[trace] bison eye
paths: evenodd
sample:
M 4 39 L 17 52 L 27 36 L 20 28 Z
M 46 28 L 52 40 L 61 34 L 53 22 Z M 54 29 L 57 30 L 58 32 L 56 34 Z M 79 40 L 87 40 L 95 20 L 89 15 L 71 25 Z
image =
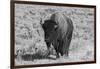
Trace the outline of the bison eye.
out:
M 59 26 L 55 25 L 54 28 L 57 28 Z

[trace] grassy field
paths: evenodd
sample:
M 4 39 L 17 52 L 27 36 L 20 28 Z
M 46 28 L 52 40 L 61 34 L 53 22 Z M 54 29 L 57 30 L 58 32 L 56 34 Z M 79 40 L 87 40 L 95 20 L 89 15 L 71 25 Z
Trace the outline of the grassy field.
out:
M 15 7 L 15 53 L 15 65 L 24 65 L 35 64 L 56 63 L 71 62 L 90 61 L 94 60 L 94 9 L 90 8 L 86 8 L 68 7 L 50 6 L 36 5 L 18 4 L 16 4 Z M 69 53 L 69 57 L 61 57 L 57 59 L 46 58 L 46 57 L 48 53 L 47 46 L 46 48 L 46 43 L 44 41 L 44 32 L 40 24 L 40 19 L 42 18 L 44 22 L 44 20 L 49 19 L 52 14 L 56 12 L 62 13 L 64 14 L 68 17 L 72 19 L 74 27 L 74 29 L 71 43 Z M 52 57 L 55 57 L 55 51 L 52 47 L 50 52 Z

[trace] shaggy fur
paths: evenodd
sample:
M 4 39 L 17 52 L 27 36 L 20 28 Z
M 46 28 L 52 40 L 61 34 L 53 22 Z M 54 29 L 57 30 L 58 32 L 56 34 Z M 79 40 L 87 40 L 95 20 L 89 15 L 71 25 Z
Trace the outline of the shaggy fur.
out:
M 67 17 L 63 14 L 57 13 L 54 14 L 53 13 L 50 19 L 51 20 L 46 20 L 42 26 L 44 30 L 45 34 L 45 38 L 47 45 L 48 49 L 52 43 L 52 45 L 53 45 L 56 51 L 57 55 L 55 56 L 59 57 L 59 53 L 62 55 L 60 56 L 67 55 L 68 57 L 68 53 L 70 44 L 72 38 L 73 28 L 73 24 L 71 19 Z

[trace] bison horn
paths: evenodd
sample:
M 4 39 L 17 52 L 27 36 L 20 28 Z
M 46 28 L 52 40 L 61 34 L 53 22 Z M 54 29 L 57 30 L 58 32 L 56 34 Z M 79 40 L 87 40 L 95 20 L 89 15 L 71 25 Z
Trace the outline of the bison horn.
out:
M 40 18 L 40 24 L 43 25 L 42 22 L 42 18 Z

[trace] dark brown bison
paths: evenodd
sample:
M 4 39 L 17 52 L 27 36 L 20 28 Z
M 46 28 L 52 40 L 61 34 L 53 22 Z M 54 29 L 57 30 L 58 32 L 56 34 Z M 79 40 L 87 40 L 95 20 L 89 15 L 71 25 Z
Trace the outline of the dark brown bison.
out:
M 67 17 L 63 14 L 59 13 L 54 13 L 56 14 L 52 14 L 50 19 L 49 20 L 45 20 L 43 24 L 41 24 L 45 34 L 45 41 L 47 45 L 48 49 L 48 51 L 51 45 L 51 43 L 54 47 L 56 52 L 56 56 L 58 59 L 60 53 L 62 55 L 60 56 L 67 55 L 68 57 L 69 48 L 72 37 L 73 29 L 73 24 L 71 19 Z

